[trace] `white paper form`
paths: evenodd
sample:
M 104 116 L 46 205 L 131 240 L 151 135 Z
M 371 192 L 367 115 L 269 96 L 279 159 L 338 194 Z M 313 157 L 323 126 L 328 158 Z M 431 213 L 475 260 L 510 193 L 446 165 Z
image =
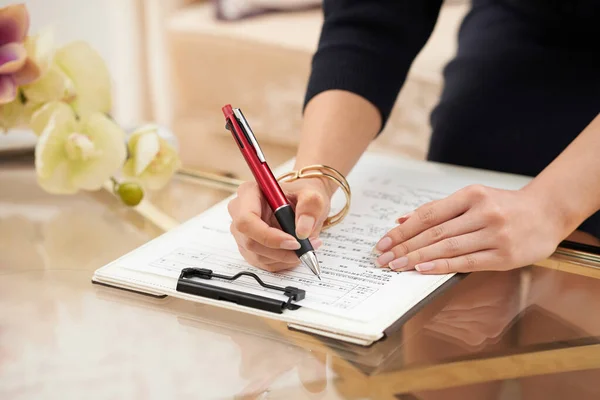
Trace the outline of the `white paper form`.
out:
M 448 279 L 451 275 L 435 276 L 425 276 L 414 271 L 406 272 L 393 272 L 386 268 L 381 269 L 374 266 L 375 255 L 371 252 L 375 244 L 395 223 L 395 219 L 425 203 L 449 194 L 453 185 L 440 184 L 440 177 L 431 172 L 407 171 L 394 164 L 386 165 L 379 161 L 369 166 L 368 160 L 348 177 L 353 190 L 352 205 L 349 213 L 342 223 L 322 233 L 323 245 L 316 253 L 322 268 L 321 281 L 303 266 L 279 273 L 272 273 L 252 267 L 243 260 L 229 231 L 230 219 L 224 203 L 195 218 L 176 231 L 165 235 L 129 260 L 125 257 L 118 261 L 123 267 L 177 278 L 184 267 L 208 268 L 219 274 L 233 275 L 241 271 L 252 271 L 267 283 L 279 286 L 295 286 L 306 290 L 306 299 L 300 302 L 302 306 L 351 319 L 368 321 L 389 312 L 389 303 L 414 304 L 415 298 L 423 298 Z M 234 282 L 211 279 L 203 282 L 270 297 L 286 300 L 284 296 L 270 290 L 262 289 L 251 277 L 243 277 Z

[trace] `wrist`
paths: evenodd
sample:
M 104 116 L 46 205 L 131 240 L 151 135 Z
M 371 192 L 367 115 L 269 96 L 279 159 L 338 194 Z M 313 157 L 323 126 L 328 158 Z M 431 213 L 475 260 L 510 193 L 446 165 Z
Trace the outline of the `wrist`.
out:
M 547 185 L 536 178 L 520 190 L 531 202 L 540 213 L 542 218 L 548 222 L 548 229 L 557 242 L 561 241 L 572 233 L 579 225 L 583 221 L 576 207 L 573 207 L 572 199 L 566 194 L 561 194 L 551 185 Z

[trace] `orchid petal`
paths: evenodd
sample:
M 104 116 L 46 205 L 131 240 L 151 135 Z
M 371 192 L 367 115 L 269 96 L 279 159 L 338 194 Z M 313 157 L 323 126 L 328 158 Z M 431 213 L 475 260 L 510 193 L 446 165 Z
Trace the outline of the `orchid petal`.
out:
M 17 93 L 17 87 L 15 82 L 12 76 L 8 75 L 0 75 L 0 104 L 6 104 L 16 99 Z
M 41 75 L 40 69 L 36 63 L 31 59 L 27 58 L 22 68 L 18 71 L 12 74 L 15 81 L 18 86 L 29 84 L 37 80 Z
M 32 129 L 37 136 L 41 135 L 48 124 L 50 120 L 55 113 L 60 113 L 66 115 L 73 114 L 73 110 L 70 106 L 63 102 L 57 101 L 53 101 L 45 104 L 35 111 L 31 117 L 29 124 L 30 129 Z
M 174 147 L 170 145 L 167 141 L 160 137 L 156 126 L 144 126 L 132 133 L 128 143 L 130 157 L 126 162 L 122 170 L 123 175 L 134 181 L 138 182 L 148 189 L 153 190 L 159 189 L 165 186 L 179 167 L 181 166 L 180 160 Z
M 43 72 L 47 70 L 50 66 L 54 55 L 54 35 L 52 30 L 47 28 L 40 31 L 37 35 L 27 36 L 24 43 L 25 49 L 26 47 L 28 57 L 35 61 L 39 69 Z
M 75 97 L 71 104 L 79 116 L 84 118 L 94 112 L 109 113 L 111 108 L 111 82 L 109 72 L 103 60 L 97 52 L 84 42 L 74 42 L 58 50 L 55 55 L 55 62 L 65 73 L 73 83 L 75 92 Z
M 37 178 L 39 184 L 46 192 L 54 194 L 74 194 L 78 192 L 78 188 L 75 186 L 70 178 L 70 166 L 68 160 L 61 158 L 56 154 L 52 154 L 56 159 L 56 165 L 53 170 L 53 173 L 44 179 L 39 176 Z
M 0 74 L 11 74 L 18 71 L 24 65 L 27 58 L 27 53 L 25 48 L 23 44 L 19 43 L 11 43 L 0 46 Z
M 99 152 L 99 156 L 85 163 L 82 162 L 79 168 L 73 170 L 71 175 L 74 183 L 77 187 L 87 190 L 96 190 L 101 188 L 104 183 L 118 170 L 122 167 L 126 157 L 125 132 L 115 123 L 104 115 L 99 113 L 95 113 L 90 115 L 86 122 L 80 127 L 83 134 L 87 135 L 94 144 L 96 152 Z
M 17 98 L 11 102 L 4 104 L 0 105 L 0 130 L 4 130 L 5 132 L 25 122 L 25 118 L 26 112 L 25 105 L 20 101 L 21 100 Z
M 160 149 L 159 137 L 154 133 L 141 134 L 137 142 L 136 147 L 135 168 L 134 172 L 136 176 L 141 174 L 150 164 L 158 153 Z
M 13 42 L 21 42 L 24 40 L 29 28 L 29 15 L 26 7 L 23 3 L 16 5 L 11 5 L 0 9 L 0 45 L 2 45 Z
M 74 193 L 81 189 L 88 190 L 98 190 L 122 166 L 126 156 L 125 135 L 121 128 L 103 114 L 99 113 L 90 114 L 86 120 L 79 122 L 71 107 L 63 103 L 55 103 L 53 112 L 47 108 L 42 110 L 37 114 L 40 119 L 44 113 L 52 113 L 38 141 L 36 148 L 36 170 L 39 184 L 47 191 L 53 193 Z
M 151 173 L 147 171 L 143 173 L 140 177 L 145 187 L 151 190 L 157 190 L 163 188 L 170 180 L 175 172 L 180 168 L 181 164 L 179 158 L 175 156 L 169 159 L 169 161 L 165 161 L 165 166 L 157 172 Z
M 52 114 L 36 145 L 35 152 L 35 163 L 38 182 L 45 190 L 51 193 L 72 193 L 77 190 L 68 176 L 69 170 L 68 160 L 65 155 L 64 149 L 65 143 L 71 133 L 77 130 L 77 123 L 75 115 L 70 107 L 63 108 Z
M 29 101 L 42 103 L 62 100 L 69 96 L 69 87 L 71 86 L 71 82 L 61 69 L 56 66 L 52 66 L 41 78 L 30 84 L 22 87 L 23 92 L 25 96 Z

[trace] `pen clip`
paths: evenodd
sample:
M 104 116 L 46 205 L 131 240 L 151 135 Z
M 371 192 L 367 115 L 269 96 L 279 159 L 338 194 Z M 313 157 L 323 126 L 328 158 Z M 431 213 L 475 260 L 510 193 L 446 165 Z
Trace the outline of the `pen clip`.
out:
M 260 161 L 264 163 L 266 160 L 259 145 L 257 140 L 250 127 L 247 121 L 239 108 L 233 108 L 233 112 L 238 121 L 240 122 L 242 130 L 243 130 L 249 140 L 250 144 L 254 147 L 256 153 Z

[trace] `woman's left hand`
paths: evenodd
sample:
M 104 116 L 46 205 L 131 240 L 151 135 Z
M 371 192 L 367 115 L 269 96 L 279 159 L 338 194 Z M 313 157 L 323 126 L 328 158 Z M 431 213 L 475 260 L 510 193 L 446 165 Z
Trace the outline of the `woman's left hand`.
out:
M 376 260 L 376 266 L 390 268 L 397 271 L 416 270 L 424 274 L 440 274 L 486 270 L 507 270 L 532 264 L 551 255 L 563 238 L 564 228 L 559 213 L 552 210 L 550 200 L 525 189 L 514 191 L 491 188 L 479 185 L 473 185 L 460 190 L 446 198 L 431 202 L 398 219 L 399 225 L 388 232 L 378 243 L 375 249 L 382 254 Z

